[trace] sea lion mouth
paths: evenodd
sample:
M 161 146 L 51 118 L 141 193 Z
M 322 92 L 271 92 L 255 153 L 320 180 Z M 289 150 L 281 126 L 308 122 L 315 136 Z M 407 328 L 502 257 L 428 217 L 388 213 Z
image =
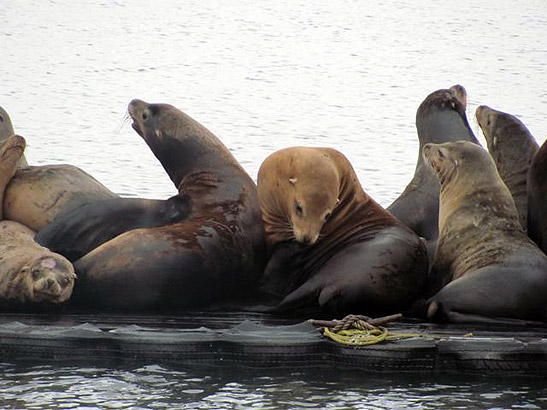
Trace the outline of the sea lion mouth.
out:
M 131 124 L 132 127 L 142 138 L 144 133 L 141 128 L 139 122 L 139 118 L 141 117 L 142 109 L 147 105 L 144 101 L 137 99 L 133 99 L 128 105 L 128 113 L 133 121 Z
M 136 121 L 133 121 L 131 125 L 134 130 L 142 137 L 143 135 Z

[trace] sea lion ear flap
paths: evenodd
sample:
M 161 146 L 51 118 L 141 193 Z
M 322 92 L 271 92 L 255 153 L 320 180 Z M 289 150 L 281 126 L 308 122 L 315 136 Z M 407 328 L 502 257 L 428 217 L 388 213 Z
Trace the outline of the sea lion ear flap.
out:
M 297 178 L 289 178 L 289 182 L 293 185 L 295 185 L 297 181 Z

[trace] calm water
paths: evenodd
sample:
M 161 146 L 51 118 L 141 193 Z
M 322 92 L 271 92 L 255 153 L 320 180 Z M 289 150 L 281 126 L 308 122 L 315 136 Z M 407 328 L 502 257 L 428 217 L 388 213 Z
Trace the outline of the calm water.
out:
M 544 0 L 464 2 L 412 0 L 405 1 L 195 0 L 177 1 L 111 0 L 2 0 L 0 10 L 0 103 L 11 115 L 16 131 L 27 138 L 29 162 L 36 164 L 71 163 L 82 167 L 120 195 L 165 198 L 176 191 L 153 155 L 124 119 L 127 103 L 133 98 L 174 104 L 207 126 L 228 145 L 253 178 L 264 158 L 278 148 L 297 145 L 333 146 L 349 156 L 366 190 L 386 207 L 401 192 L 413 174 L 417 152 L 414 118 L 418 105 L 429 92 L 461 83 L 469 93 L 468 117 L 475 132 L 481 138 L 473 113 L 480 103 L 520 116 L 541 144 L 547 135 L 547 5 Z M 489 379 L 456 381 L 444 383 L 405 377 L 400 380 L 354 375 L 292 373 L 277 375 L 260 375 L 172 372 L 155 366 L 122 370 L 89 368 L 81 367 L 38 367 L 2 366 L 1 407 L 139 406 L 146 407 L 213 407 L 234 406 L 414 408 L 452 407 L 547 407 L 545 390 L 531 381 L 507 385 Z

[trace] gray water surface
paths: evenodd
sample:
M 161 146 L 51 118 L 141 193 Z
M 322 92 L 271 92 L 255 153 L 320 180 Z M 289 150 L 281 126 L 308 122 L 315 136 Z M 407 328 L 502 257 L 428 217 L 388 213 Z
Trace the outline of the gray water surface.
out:
M 411 180 L 418 152 L 414 120 L 417 106 L 431 92 L 460 82 L 469 92 L 468 119 L 478 138 L 482 138 L 473 113 L 481 103 L 517 115 L 542 144 L 547 134 L 547 3 L 543 0 L 478 0 L 470 2 L 415 0 L 383 1 L 221 0 L 115 0 L 2 0 L 0 7 L 0 103 L 11 115 L 16 131 L 28 140 L 27 156 L 31 164 L 69 163 L 82 167 L 114 191 L 125 196 L 165 198 L 176 192 L 165 172 L 126 119 L 126 106 L 132 98 L 173 104 L 205 125 L 221 138 L 254 179 L 263 160 L 276 149 L 295 145 L 336 147 L 351 160 L 366 191 L 386 207 Z M 394 377 L 327 371 L 287 371 L 282 373 L 167 369 L 155 365 L 131 368 L 95 368 L 83 364 L 73 367 L 50 364 L 41 366 L 1 365 L 0 408 L 251 408 L 547 408 L 545 380 L 424 377 L 401 375 Z
M 28 366 L 0 364 L 2 408 L 46 409 L 95 408 L 125 409 L 132 408 L 198 408 L 207 409 L 236 408 L 245 409 L 252 408 L 275 409 L 279 408 L 332 409 L 356 408 L 363 409 L 437 409 L 441 408 L 460 409 L 478 408 L 493 409 L 541 409 L 547 407 L 547 387 L 544 380 L 510 379 L 448 376 L 384 375 L 325 370 L 266 371 L 262 370 L 220 370 L 216 368 L 176 370 L 154 365 L 129 368 L 106 368 L 82 366 L 74 367 L 58 367 L 50 365 Z

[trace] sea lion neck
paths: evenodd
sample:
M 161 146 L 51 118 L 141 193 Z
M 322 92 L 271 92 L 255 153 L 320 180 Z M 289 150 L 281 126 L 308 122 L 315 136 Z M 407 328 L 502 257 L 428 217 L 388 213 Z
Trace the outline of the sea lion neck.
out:
M 223 175 L 225 180 L 229 180 L 231 175 L 236 176 L 244 172 L 226 146 L 211 132 L 201 124 L 173 106 L 166 104 L 149 104 L 140 100 L 132 100 L 127 110 L 134 121 L 133 127 L 144 140 L 158 159 L 177 188 L 186 185 L 184 181 L 188 176 L 192 180 L 197 179 L 193 175 Z M 210 176 L 205 178 L 211 180 Z

